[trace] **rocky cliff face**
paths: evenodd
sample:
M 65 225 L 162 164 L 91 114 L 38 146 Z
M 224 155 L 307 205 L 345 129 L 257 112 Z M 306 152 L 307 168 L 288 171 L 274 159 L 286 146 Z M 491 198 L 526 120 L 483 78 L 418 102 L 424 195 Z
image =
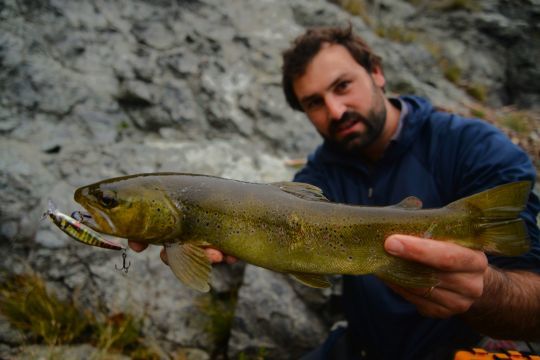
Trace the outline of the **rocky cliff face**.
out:
M 127 275 L 113 270 L 121 260 L 118 254 L 77 244 L 40 219 L 50 197 L 67 213 L 76 208 L 71 196 L 77 187 L 108 177 L 141 172 L 168 171 L 202 173 L 244 180 L 265 182 L 289 180 L 295 171 L 284 163 L 290 157 L 304 157 L 320 140 L 304 116 L 287 108 L 280 87 L 280 54 L 293 38 L 309 26 L 350 23 L 383 56 L 390 92 L 412 92 L 429 97 L 435 104 L 460 111 L 479 99 L 494 107 L 513 104 L 537 110 L 540 98 L 539 29 L 540 2 L 536 1 L 500 1 L 471 2 L 474 6 L 450 6 L 454 2 L 420 2 L 392 0 L 363 2 L 357 17 L 335 4 L 322 0 L 282 1 L 216 0 L 126 1 L 6 0 L 0 4 L 0 229 L 2 268 L 12 273 L 26 271 L 28 264 L 65 298 L 76 295 L 89 304 L 100 298 L 110 311 L 132 312 L 144 318 L 144 335 L 154 340 L 165 354 L 188 354 L 193 358 L 265 354 L 267 358 L 295 358 L 319 343 L 339 316 L 334 305 L 340 290 L 316 291 L 291 282 L 286 277 L 250 266 L 216 266 L 210 299 L 222 299 L 234 293 L 232 329 L 219 342 L 208 328 L 216 318 L 200 303 L 209 299 L 182 286 L 158 259 L 158 248 L 129 256 L 133 266 Z M 28 343 L 19 339 L 4 321 L 0 327 L 0 350 L 11 356 Z M 538 138 L 538 125 L 529 135 Z

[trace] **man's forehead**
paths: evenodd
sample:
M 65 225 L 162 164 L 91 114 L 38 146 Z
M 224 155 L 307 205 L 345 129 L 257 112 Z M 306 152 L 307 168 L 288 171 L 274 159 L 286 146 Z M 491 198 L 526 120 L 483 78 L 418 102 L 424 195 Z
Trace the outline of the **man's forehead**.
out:
M 294 84 L 295 91 L 300 97 L 309 96 L 318 92 L 323 91 L 331 87 L 338 80 L 346 77 L 351 73 L 364 67 L 357 63 L 347 49 L 343 45 L 326 43 L 324 48 L 319 51 L 308 65 L 302 75 L 296 77 Z

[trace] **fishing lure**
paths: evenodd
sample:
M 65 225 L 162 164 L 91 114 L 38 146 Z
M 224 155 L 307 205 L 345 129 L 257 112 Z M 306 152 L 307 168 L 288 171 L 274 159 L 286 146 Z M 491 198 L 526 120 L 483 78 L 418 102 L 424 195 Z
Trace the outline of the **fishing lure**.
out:
M 59 211 L 53 201 L 49 199 L 48 204 L 48 210 L 43 214 L 43 218 L 48 216 L 57 227 L 72 238 L 80 242 L 85 244 L 108 249 L 119 250 L 125 250 L 126 247 L 106 239 L 100 234 L 82 223 L 71 216 L 70 216 Z

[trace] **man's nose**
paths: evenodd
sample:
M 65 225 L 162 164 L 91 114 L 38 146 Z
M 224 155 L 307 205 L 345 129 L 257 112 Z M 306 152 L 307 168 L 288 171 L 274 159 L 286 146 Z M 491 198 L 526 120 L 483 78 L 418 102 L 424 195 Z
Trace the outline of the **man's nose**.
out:
M 343 103 L 332 97 L 328 97 L 330 98 L 325 99 L 327 111 L 328 111 L 328 116 L 330 120 L 338 120 L 340 119 L 347 108 L 346 107 Z

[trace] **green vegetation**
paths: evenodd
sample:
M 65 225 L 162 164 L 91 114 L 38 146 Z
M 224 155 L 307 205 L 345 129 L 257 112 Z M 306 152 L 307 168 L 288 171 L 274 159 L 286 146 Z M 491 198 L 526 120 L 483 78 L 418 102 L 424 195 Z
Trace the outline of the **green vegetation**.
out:
M 247 355 L 243 352 L 241 352 L 238 356 L 238 360 L 264 360 L 264 359 L 266 355 L 266 349 L 264 348 L 259 348 L 256 355 L 250 356 Z
M 417 36 L 415 32 L 410 31 L 402 27 L 395 26 L 385 27 L 379 26 L 375 29 L 375 33 L 380 37 L 386 38 L 395 42 L 407 43 L 411 43 L 415 41 Z
M 218 349 L 226 348 L 230 334 L 230 330 L 232 326 L 237 299 L 237 291 L 233 291 L 225 294 L 217 294 L 213 292 L 199 298 L 197 302 L 197 306 L 201 312 L 208 316 L 209 321 L 205 329 L 212 337 L 214 343 Z
M 104 317 L 101 321 L 94 321 L 92 324 L 96 335 L 95 337 L 96 347 L 105 351 L 112 349 L 116 351 L 130 353 L 135 351 L 140 352 L 138 341 L 141 331 L 142 325 L 142 321 L 129 314 L 119 313 Z
M 465 90 L 468 95 L 480 102 L 485 102 L 487 98 L 487 90 L 485 85 L 477 83 L 469 83 L 463 80 L 462 68 L 452 63 L 443 55 L 443 51 L 440 45 L 432 42 L 427 42 L 423 45 L 434 58 L 446 79 L 461 88 Z
M 125 120 L 122 120 L 117 126 L 117 130 L 119 131 L 128 129 L 130 127 L 129 123 Z
M 486 118 L 486 112 L 480 109 L 478 109 L 474 108 L 470 110 L 472 118 L 473 117 L 482 119 Z
M 143 344 L 140 337 L 141 333 L 142 321 L 129 314 L 119 313 L 111 315 L 100 314 L 94 315 L 90 311 L 84 310 L 73 300 L 62 300 L 55 294 L 48 291 L 42 278 L 35 274 L 5 275 L 0 283 L 0 312 L 9 322 L 13 327 L 21 331 L 31 343 L 44 343 L 51 346 L 84 343 L 89 343 L 101 350 L 104 356 L 108 351 L 119 352 L 129 355 L 134 359 L 158 359 L 157 354 Z
M 485 86 L 481 84 L 470 84 L 466 85 L 465 89 L 467 93 L 468 94 L 475 99 L 481 102 L 484 102 L 487 98 L 487 91 Z
M 0 311 L 14 327 L 28 333 L 33 340 L 50 345 L 54 345 L 70 343 L 76 339 L 80 338 L 90 325 L 90 317 L 76 308 L 75 304 L 61 301 L 56 296 L 52 296 L 47 292 L 43 280 L 36 275 L 15 275 L 3 283 L 0 292 Z
M 456 65 L 449 65 L 447 61 L 444 66 L 443 64 L 442 66 L 443 68 L 443 72 L 446 79 L 455 84 L 458 84 L 461 78 L 461 69 Z
M 515 111 L 511 111 L 513 112 L 508 112 L 504 113 L 499 117 L 497 121 L 503 126 L 508 128 L 518 133 L 525 134 L 531 131 L 531 128 L 533 121 L 525 112 Z

